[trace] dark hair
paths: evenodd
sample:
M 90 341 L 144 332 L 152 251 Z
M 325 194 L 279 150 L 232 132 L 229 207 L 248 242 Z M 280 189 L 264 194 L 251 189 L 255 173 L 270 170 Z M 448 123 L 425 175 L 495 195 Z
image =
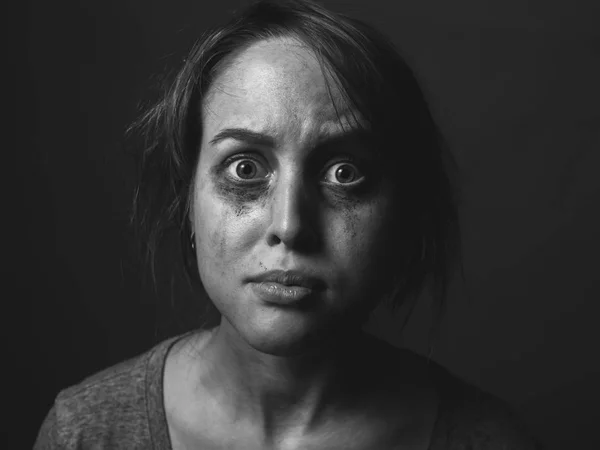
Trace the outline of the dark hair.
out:
M 452 262 L 459 260 L 459 234 L 456 192 L 452 176 L 456 167 L 432 117 L 423 93 L 413 73 L 391 42 L 371 26 L 342 14 L 332 12 L 310 0 L 262 0 L 253 3 L 237 14 L 227 24 L 212 29 L 196 42 L 173 81 L 167 86 L 158 102 L 144 113 L 128 131 L 142 138 L 139 180 L 134 197 L 132 218 L 153 274 L 155 254 L 159 244 L 168 231 L 178 232 L 184 266 L 190 278 L 200 280 L 190 246 L 189 201 L 194 171 L 198 160 L 201 131 L 199 108 L 203 97 L 223 65 L 226 57 L 258 41 L 280 37 L 295 37 L 315 52 L 323 71 L 330 73 L 341 89 L 343 98 L 358 111 L 370 126 L 379 154 L 386 157 L 384 167 L 396 170 L 399 188 L 408 193 L 403 200 L 402 213 L 409 223 L 403 231 L 413 243 L 412 251 L 398 274 L 390 301 L 392 309 L 401 304 L 410 304 L 407 319 L 417 298 L 431 278 L 438 319 L 444 307 Z

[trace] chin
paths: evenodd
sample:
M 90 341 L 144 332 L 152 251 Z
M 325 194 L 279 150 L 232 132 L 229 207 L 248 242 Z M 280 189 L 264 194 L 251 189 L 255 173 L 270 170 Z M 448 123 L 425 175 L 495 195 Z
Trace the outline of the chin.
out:
M 249 345 L 259 352 L 276 356 L 298 356 L 305 353 L 312 352 L 322 347 L 327 340 L 327 336 L 320 327 L 302 320 L 292 323 L 284 320 L 282 321 L 274 321 L 264 324 L 255 324 L 255 326 L 247 327 L 242 331 L 243 337 Z

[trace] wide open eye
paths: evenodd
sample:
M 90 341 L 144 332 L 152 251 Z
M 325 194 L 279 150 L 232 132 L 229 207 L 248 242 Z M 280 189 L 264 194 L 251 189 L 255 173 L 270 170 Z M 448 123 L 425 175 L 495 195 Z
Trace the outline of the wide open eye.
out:
M 326 181 L 331 183 L 340 184 L 355 184 L 361 182 L 364 178 L 364 177 L 355 165 L 349 162 L 345 161 L 343 162 L 336 163 L 329 167 L 325 174 Z
M 259 161 L 250 158 L 246 156 L 243 156 L 229 162 L 227 167 L 227 171 L 230 177 L 234 179 L 243 181 L 246 180 L 250 181 L 259 178 L 267 178 L 268 172 Z

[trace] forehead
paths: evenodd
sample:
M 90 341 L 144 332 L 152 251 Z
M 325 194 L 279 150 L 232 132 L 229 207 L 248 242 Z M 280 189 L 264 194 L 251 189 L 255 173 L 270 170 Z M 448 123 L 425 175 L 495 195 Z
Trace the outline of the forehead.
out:
M 302 43 L 292 39 L 274 39 L 257 43 L 229 57 L 223 68 L 210 87 L 202 105 L 203 125 L 206 137 L 222 128 L 231 126 L 252 128 L 277 134 L 294 134 L 298 137 L 307 137 L 312 134 L 327 133 L 354 123 L 350 108 L 330 74 L 325 75 L 314 53 Z

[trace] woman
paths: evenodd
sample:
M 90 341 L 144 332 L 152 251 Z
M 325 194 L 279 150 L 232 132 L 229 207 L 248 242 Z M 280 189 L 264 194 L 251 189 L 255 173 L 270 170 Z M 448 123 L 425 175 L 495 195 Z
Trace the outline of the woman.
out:
M 462 382 L 434 364 L 406 350 L 397 349 L 361 331 L 372 310 L 383 300 L 392 305 L 407 305 L 432 280 L 437 301 L 442 302 L 458 240 L 455 204 L 448 172 L 448 159 L 416 79 L 390 43 L 372 28 L 307 1 L 259 1 L 197 43 L 162 100 L 135 125 L 146 138 L 141 185 L 136 192 L 135 215 L 152 253 L 158 240 L 171 225 L 180 230 L 187 269 L 197 278 L 221 316 L 220 325 L 168 339 L 144 354 L 95 375 L 59 394 L 40 431 L 35 448 L 265 449 L 529 449 L 535 447 L 501 401 Z

